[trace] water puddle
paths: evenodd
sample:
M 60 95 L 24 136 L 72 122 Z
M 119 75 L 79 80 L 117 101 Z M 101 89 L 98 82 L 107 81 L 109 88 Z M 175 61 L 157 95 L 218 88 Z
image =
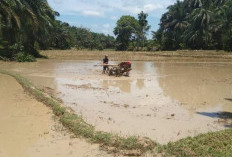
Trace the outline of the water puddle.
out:
M 215 131 L 231 127 L 232 100 L 232 64 L 220 62 L 199 62 L 195 61 L 189 62 L 132 62 L 132 69 L 130 77 L 120 77 L 108 76 L 101 73 L 101 67 L 95 66 L 100 61 L 49 60 L 41 60 L 36 63 L 4 63 L 0 64 L 0 68 L 18 72 L 28 78 L 37 86 L 41 88 L 45 88 L 51 93 L 59 97 L 63 101 L 65 105 L 72 108 L 76 113 L 81 114 L 86 121 L 95 126 L 97 130 L 100 130 L 128 135 L 136 135 L 147 136 L 156 141 L 162 143 L 166 143 L 169 141 L 175 141 L 187 136 L 192 136 L 210 131 Z

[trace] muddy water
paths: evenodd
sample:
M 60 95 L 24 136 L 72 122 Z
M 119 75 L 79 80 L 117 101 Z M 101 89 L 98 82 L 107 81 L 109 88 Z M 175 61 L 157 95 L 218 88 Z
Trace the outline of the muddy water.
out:
M 195 61 L 189 62 L 132 62 L 133 69 L 129 77 L 111 77 L 101 74 L 101 67 L 95 66 L 99 61 L 45 60 L 41 60 L 36 63 L 0 63 L 0 68 L 19 72 L 28 78 L 39 87 L 57 96 L 63 100 L 64 104 L 73 109 L 76 113 L 81 114 L 86 121 L 97 127 L 95 129 L 127 135 L 136 135 L 147 136 L 161 143 L 166 143 L 169 141 L 175 141 L 187 136 L 192 136 L 210 131 L 215 131 L 227 128 L 231 126 L 230 119 L 226 116 L 232 112 L 232 64 L 220 62 L 199 62 Z

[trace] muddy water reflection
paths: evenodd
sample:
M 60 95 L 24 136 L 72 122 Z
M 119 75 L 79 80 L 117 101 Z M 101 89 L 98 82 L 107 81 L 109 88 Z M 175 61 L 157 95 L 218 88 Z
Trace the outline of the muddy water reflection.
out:
M 35 84 L 41 88 L 48 87 L 54 89 L 53 93 L 63 100 L 64 104 L 71 108 L 77 113 L 81 114 L 86 121 L 96 126 L 97 130 L 120 133 L 127 135 L 138 135 L 147 136 L 161 143 L 166 143 L 169 141 L 174 141 L 187 136 L 193 136 L 201 133 L 223 129 L 228 126 L 227 122 L 229 118 L 223 123 L 217 123 L 219 116 L 210 117 L 211 113 L 223 112 L 228 113 L 232 113 L 232 105 L 230 99 L 232 99 L 232 64 L 228 63 L 202 63 L 194 62 L 190 63 L 150 62 L 132 62 L 132 68 L 131 77 L 111 77 L 101 74 L 101 67 L 95 66 L 100 61 L 79 61 L 45 60 L 41 60 L 36 63 L 26 63 L 22 64 L 16 63 L 1 63 L 0 68 L 19 72 L 28 78 Z
M 214 110 L 225 111 L 231 111 L 232 107 L 231 102 L 227 101 L 226 98 L 232 98 L 232 68 L 231 64 L 213 63 L 204 63 L 206 64 L 201 63 L 183 64 L 161 63 L 163 64 L 156 64 L 158 71 L 159 75 L 164 76 L 159 78 L 160 86 L 165 91 L 165 95 L 169 96 L 173 99 L 175 99 L 182 103 L 185 108 L 192 112 L 200 109 L 207 110 L 211 110 L 216 111 Z

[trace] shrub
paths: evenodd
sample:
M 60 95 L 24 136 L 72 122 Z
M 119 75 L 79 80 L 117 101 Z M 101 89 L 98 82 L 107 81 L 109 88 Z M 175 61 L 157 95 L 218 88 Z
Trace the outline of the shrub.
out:
M 35 62 L 36 61 L 35 57 L 32 56 L 32 55 L 22 52 L 17 53 L 14 57 L 14 60 L 20 62 Z
M 97 49 L 100 51 L 104 50 L 104 47 L 101 45 L 99 45 Z
M 2 60 L 6 62 L 10 60 L 6 57 L 4 57 L 0 56 L 0 60 Z

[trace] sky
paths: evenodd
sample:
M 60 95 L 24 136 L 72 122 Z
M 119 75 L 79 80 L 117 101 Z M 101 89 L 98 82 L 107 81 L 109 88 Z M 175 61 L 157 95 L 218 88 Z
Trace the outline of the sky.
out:
M 73 26 L 89 28 L 91 31 L 106 34 L 113 35 L 113 30 L 116 25 L 117 20 L 123 15 L 129 15 L 133 16 L 137 18 L 138 13 L 142 11 L 148 14 L 148 23 L 151 27 L 150 31 L 155 31 L 159 28 L 159 24 L 162 14 L 166 12 L 168 6 L 174 4 L 177 0 L 48 0 L 48 2 L 52 8 L 60 13 L 60 17 L 57 17 L 57 19 L 68 23 Z M 151 32 L 149 36 L 151 37 Z

